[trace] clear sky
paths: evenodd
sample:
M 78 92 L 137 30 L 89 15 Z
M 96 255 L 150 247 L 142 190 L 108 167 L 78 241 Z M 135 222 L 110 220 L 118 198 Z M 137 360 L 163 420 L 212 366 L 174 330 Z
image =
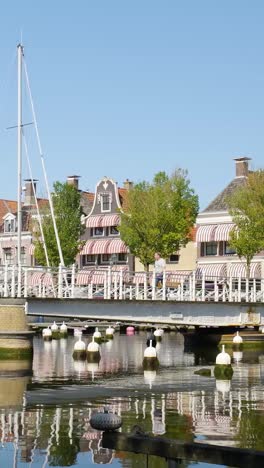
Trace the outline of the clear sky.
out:
M 264 2 L 260 0 L 199 0 L 79 0 L 75 1 L 47 0 L 40 2 L 28 0 L 1 2 L 0 31 L 0 116 L 1 198 L 14 198 L 16 194 L 16 130 L 5 131 L 5 127 L 16 123 L 16 46 L 22 29 L 26 60 L 29 71 L 50 182 L 65 179 L 67 175 L 81 174 L 81 188 L 93 190 L 98 179 L 107 174 L 121 184 L 127 178 L 134 180 L 151 179 L 154 173 L 160 170 L 172 171 L 176 167 L 187 168 L 193 186 L 199 195 L 202 209 L 234 176 L 233 158 L 244 155 L 252 157 L 253 168 L 263 167 L 264 129 Z M 40 192 L 44 195 L 43 180 L 32 128 L 27 128 L 29 145 L 35 176 L 40 179 Z M 25 102 L 25 121 L 31 120 Z M 24 164 L 24 177 L 29 176 Z

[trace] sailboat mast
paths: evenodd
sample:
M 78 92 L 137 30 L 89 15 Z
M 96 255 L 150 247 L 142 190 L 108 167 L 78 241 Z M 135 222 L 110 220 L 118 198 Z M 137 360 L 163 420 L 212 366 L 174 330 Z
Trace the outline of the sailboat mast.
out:
M 17 49 L 18 78 L 18 89 L 17 91 L 18 105 L 17 140 L 17 173 L 18 177 L 17 182 L 17 220 L 17 264 L 21 266 L 21 243 L 22 221 L 22 68 L 23 46 L 20 44 L 18 44 Z

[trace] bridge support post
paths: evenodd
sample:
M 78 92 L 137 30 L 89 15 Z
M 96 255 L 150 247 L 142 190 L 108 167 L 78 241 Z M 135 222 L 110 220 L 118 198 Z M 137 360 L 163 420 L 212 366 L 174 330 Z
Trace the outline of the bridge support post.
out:
M 0 361 L 3 359 L 28 360 L 32 358 L 33 346 L 32 340 L 33 338 L 34 332 L 29 331 L 27 321 L 27 319 L 24 301 L 16 299 L 7 299 L 7 300 L 0 302 Z

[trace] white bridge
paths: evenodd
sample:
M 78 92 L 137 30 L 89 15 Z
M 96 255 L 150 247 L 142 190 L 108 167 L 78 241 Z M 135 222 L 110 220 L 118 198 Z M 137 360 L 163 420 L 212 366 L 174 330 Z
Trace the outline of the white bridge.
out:
M 255 279 L 228 277 L 215 277 L 195 272 L 164 272 L 162 281 L 158 282 L 154 274 L 147 272 L 131 272 L 124 268 L 112 267 L 88 270 L 76 270 L 75 266 L 69 269 L 61 266 L 57 269 L 38 268 L 11 266 L 0 267 L 0 297 L 11 298 L 30 298 L 87 299 L 94 299 L 151 301 L 155 300 L 162 301 L 175 301 L 182 302 L 186 301 L 201 302 L 264 303 L 264 279 Z

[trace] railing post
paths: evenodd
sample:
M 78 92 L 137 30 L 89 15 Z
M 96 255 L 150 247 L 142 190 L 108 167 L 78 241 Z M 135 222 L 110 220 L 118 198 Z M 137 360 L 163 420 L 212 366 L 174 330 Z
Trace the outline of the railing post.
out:
M 184 282 L 183 278 L 181 278 L 180 283 L 180 300 L 183 301 L 184 299 Z
M 114 299 L 117 300 L 118 296 L 118 287 L 117 284 L 118 286 L 117 274 L 119 273 L 115 272 L 114 275 Z
M 238 280 L 238 302 L 241 302 L 241 277 L 239 277 Z
M 12 266 L 12 271 L 11 286 L 11 297 L 15 298 L 15 265 Z M 16 296 L 19 297 L 21 296 Z M 18 274 L 19 276 L 19 273 Z
M 76 265 L 74 264 L 72 265 L 71 280 L 71 298 L 74 298 L 75 294 L 75 286 L 76 270 Z
M 108 297 L 108 284 L 107 277 L 107 273 L 105 270 L 104 275 L 104 299 L 107 299 Z
M 17 293 L 17 297 L 20 298 L 21 296 L 22 276 L 22 272 L 21 265 L 19 262 L 18 269 L 18 282 Z
M 24 297 L 27 298 L 28 296 L 28 270 L 26 267 L 24 270 Z
M 107 299 L 111 299 L 111 292 L 112 276 L 112 271 L 111 266 L 108 267 L 107 284 Z
M 139 298 L 139 286 L 138 281 L 135 286 L 135 299 L 138 300 Z
M 203 270 L 202 275 L 202 301 L 205 301 L 205 273 Z
M 250 279 L 246 278 L 246 302 L 249 302 L 249 280 Z
M 167 272 L 163 271 L 163 283 L 162 296 L 162 300 L 165 301 L 166 299 L 166 273 Z
M 144 275 L 144 299 L 147 300 L 148 298 L 148 280 L 147 273 L 145 270 Z
M 214 280 L 214 301 L 217 302 L 218 302 L 219 297 L 218 292 L 218 282 L 216 277 Z
M 152 280 L 152 300 L 155 300 L 156 298 L 156 278 L 155 271 L 153 271 Z
M 8 297 L 8 267 L 7 263 L 5 263 L 4 272 L 4 297 Z
M 192 278 L 192 300 L 195 301 L 196 301 L 196 273 L 197 272 L 193 271 Z
M 63 281 L 62 266 L 60 262 L 59 266 L 58 277 L 58 298 L 62 298 L 63 294 Z
M 122 300 L 123 296 L 123 271 L 121 268 L 119 279 L 119 300 Z
M 262 278 L 261 281 L 261 302 L 264 302 L 264 281 Z
M 253 302 L 256 302 L 256 280 L 254 277 L 253 282 Z
M 229 284 L 229 302 L 232 302 L 232 292 L 233 284 L 232 277 L 230 277 Z

